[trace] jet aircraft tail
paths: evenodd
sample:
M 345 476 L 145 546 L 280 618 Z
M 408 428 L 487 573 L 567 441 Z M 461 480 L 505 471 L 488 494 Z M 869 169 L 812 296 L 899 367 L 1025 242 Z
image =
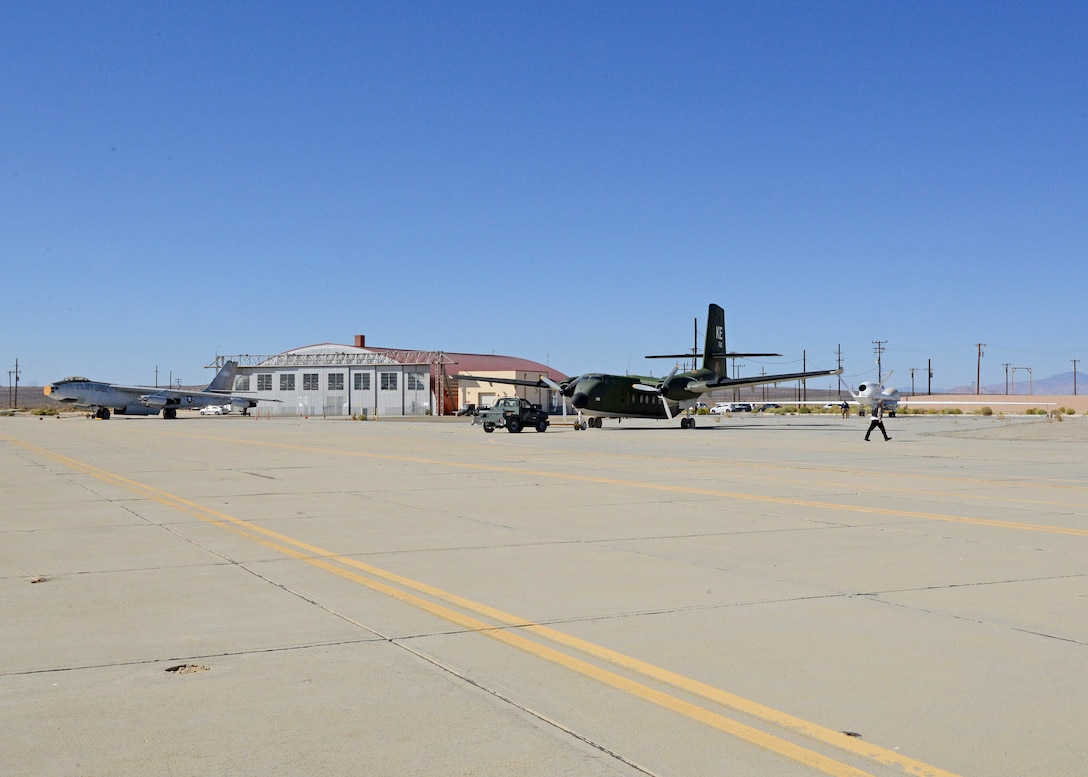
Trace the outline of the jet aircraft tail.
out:
M 231 392 L 234 387 L 234 381 L 237 368 L 237 362 L 233 361 L 226 361 L 223 366 L 205 390 L 208 392 L 227 393 Z

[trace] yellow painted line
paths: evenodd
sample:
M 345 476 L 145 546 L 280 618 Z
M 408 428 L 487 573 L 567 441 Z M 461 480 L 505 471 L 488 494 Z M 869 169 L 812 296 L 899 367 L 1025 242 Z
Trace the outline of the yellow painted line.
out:
M 173 494 L 28 443 L 7 440 L 57 462 L 217 526 L 229 529 L 266 547 L 389 596 L 452 623 L 484 635 L 750 743 L 835 777 L 872 777 L 867 772 L 726 717 L 593 664 L 528 639 L 516 633 L 413 594 L 412 590 L 530 633 L 732 709 L 879 764 L 896 767 L 916 777 L 958 777 L 955 774 L 758 703 L 679 674 L 443 590 L 321 548 Z
M 1088 528 L 1066 527 L 917 511 L 865 506 L 805 499 L 772 496 L 677 485 L 528 469 L 507 466 L 466 462 L 452 462 L 422 457 L 342 450 L 310 446 L 228 438 L 230 442 L 247 445 L 353 457 L 510 474 L 648 490 L 802 507 L 839 512 L 881 515 L 892 517 L 957 523 L 1014 530 L 1083 537 L 1088 537 Z M 193 438 L 224 442 L 223 438 L 198 435 L 184 435 Z

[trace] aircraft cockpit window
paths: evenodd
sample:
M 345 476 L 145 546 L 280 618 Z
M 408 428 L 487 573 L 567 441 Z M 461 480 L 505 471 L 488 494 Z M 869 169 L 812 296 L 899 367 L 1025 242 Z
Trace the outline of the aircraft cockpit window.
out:
M 71 376 L 63 379 L 60 383 L 83 382 L 89 382 L 88 378 L 80 376 Z

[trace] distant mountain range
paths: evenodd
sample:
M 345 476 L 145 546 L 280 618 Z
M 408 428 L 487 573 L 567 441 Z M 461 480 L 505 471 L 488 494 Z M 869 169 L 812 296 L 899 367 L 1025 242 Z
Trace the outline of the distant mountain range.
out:
M 1074 394 L 1074 372 L 1070 371 L 1041 379 L 1031 379 L 1026 371 L 1017 369 L 1015 376 L 1015 385 L 1010 375 L 1009 393 L 1019 395 L 1057 395 L 1062 396 Z M 1076 394 L 1088 394 L 1088 375 L 1077 370 L 1076 375 Z M 996 384 L 983 384 L 981 394 L 1006 394 L 1006 386 L 1004 382 Z M 969 394 L 976 392 L 973 384 L 948 389 L 935 390 L 935 393 Z M 900 392 L 904 391 L 901 385 Z

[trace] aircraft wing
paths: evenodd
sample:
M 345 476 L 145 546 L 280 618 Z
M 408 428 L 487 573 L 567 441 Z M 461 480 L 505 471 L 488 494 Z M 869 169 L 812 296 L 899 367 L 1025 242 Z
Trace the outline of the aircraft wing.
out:
M 785 382 L 839 375 L 843 373 L 842 369 L 811 371 L 795 373 L 754 376 L 736 378 L 720 377 L 715 380 L 707 381 L 705 385 L 707 390 L 721 388 L 735 388 L 774 384 Z
M 461 380 L 471 380 L 479 382 L 507 384 L 508 385 L 517 385 L 552 389 L 555 390 L 558 384 L 551 381 L 546 382 L 543 378 L 535 380 L 482 376 L 478 376 L 466 374 L 454 374 L 449 377 Z
M 779 357 L 783 355 L 779 353 L 751 353 L 728 352 L 714 355 L 719 358 L 743 358 L 766 357 Z M 647 355 L 642 358 L 648 359 L 686 359 L 699 358 L 703 355 L 701 351 L 697 351 L 684 354 L 673 354 Z
M 113 386 L 118 390 L 134 393 L 141 404 L 150 407 L 183 406 L 193 407 L 214 404 L 227 404 L 237 400 L 249 402 L 251 406 L 255 406 L 260 401 L 268 401 L 279 402 L 278 399 L 237 395 L 229 392 L 189 391 L 174 389 L 150 389 L 146 387 L 133 387 Z

